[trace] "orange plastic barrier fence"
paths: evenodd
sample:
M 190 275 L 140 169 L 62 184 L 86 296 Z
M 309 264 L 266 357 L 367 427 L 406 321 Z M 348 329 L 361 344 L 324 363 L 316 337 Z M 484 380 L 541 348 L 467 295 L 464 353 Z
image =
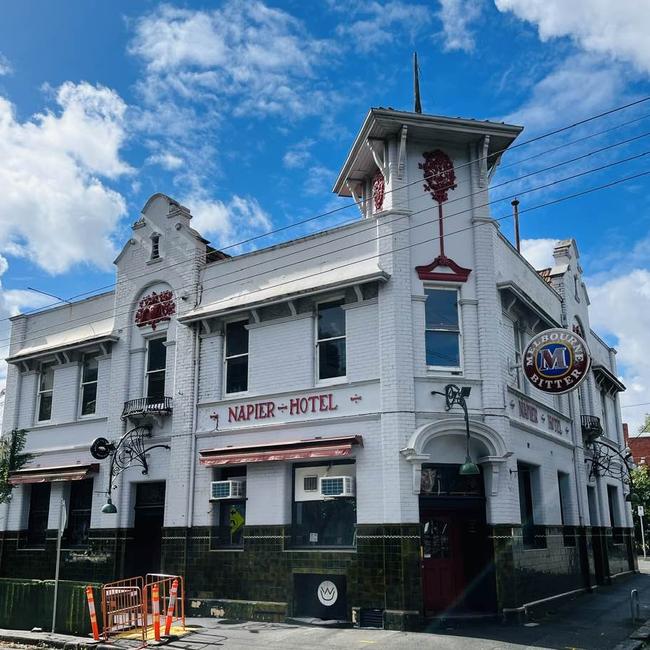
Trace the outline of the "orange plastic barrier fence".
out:
M 146 600 L 142 598 L 144 594 L 143 580 L 140 576 L 106 584 L 102 586 L 103 632 L 106 641 L 110 635 L 138 628 L 142 629 L 142 637 L 143 645 L 146 645 L 147 612 Z

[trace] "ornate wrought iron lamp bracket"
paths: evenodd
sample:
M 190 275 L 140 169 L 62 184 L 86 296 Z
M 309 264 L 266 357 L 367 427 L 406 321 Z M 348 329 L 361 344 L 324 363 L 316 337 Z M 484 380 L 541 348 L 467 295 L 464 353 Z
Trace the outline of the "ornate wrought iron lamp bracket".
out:
M 456 405 L 460 406 L 463 410 L 466 430 L 466 456 L 465 463 L 460 467 L 459 474 L 464 475 L 479 475 L 480 471 L 477 465 L 472 461 L 470 451 L 470 431 L 468 410 L 465 398 L 470 396 L 471 387 L 460 387 L 454 384 L 446 384 L 444 392 L 434 391 L 430 394 L 444 395 L 445 399 L 445 409 L 449 411 Z
M 631 472 L 634 467 L 631 451 L 627 448 L 621 450 L 613 444 L 601 439 L 590 438 L 586 440 L 585 447 L 591 451 L 591 456 L 584 459 L 586 463 L 590 463 L 589 478 L 602 477 L 616 478 L 631 487 L 632 483 L 632 477 Z M 631 493 L 625 496 L 627 500 L 632 501 L 633 497 Z
M 107 494 L 107 502 L 102 508 L 103 513 L 116 513 L 118 509 L 113 505 L 111 496 L 115 478 L 129 467 L 136 466 L 142 467 L 142 475 L 148 474 L 147 454 L 154 449 L 161 448 L 170 450 L 170 446 L 165 444 L 146 446 L 145 441 L 152 437 L 151 428 L 147 426 L 137 426 L 124 434 L 116 444 L 102 437 L 93 441 L 90 449 L 92 457 L 101 461 L 110 456 L 110 463 Z

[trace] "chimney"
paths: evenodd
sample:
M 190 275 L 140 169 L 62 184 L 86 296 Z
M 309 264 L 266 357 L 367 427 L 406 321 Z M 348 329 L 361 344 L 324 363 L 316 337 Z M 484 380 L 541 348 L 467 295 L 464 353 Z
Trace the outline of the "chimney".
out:
M 516 251 L 521 252 L 520 234 L 519 223 L 519 208 L 518 210 L 519 202 L 516 198 L 510 203 L 513 207 L 513 217 L 514 227 L 515 241 Z

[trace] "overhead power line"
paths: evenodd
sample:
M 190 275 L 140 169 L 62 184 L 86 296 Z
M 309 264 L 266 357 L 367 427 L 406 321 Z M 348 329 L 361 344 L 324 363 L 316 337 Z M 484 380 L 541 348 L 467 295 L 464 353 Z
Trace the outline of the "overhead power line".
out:
M 520 210 L 520 214 L 533 211 L 569 200 L 618 185 L 622 183 L 649 175 L 650 171 L 644 171 L 632 175 L 617 179 L 613 181 L 552 200 Z M 323 273 L 342 268 L 379 257 L 382 254 L 378 252 L 365 258 L 358 258 L 352 261 L 331 267 L 327 269 L 292 278 L 274 285 L 267 285 L 250 291 L 249 295 L 260 291 L 279 287 L 298 280 L 317 276 Z M 103 310 L 91 315 L 88 314 L 76 319 L 71 319 L 68 323 L 87 321 L 89 317 L 95 317 L 103 313 L 109 315 L 127 315 L 131 310 L 129 306 L 125 311 L 115 313 L 112 309 Z M 394 252 L 427 243 L 439 240 L 439 235 L 434 237 L 416 242 L 400 248 L 393 249 Z M 445 235 L 447 237 L 484 225 L 484 221 L 476 224 L 450 232 Z M 241 279 L 230 282 L 208 286 L 204 284 L 204 289 L 209 288 L 217 288 L 229 284 L 241 282 Z M 512 217 L 511 213 L 485 222 L 490 225 L 493 221 L 499 222 Z M 561 182 L 561 180 L 540 187 L 528 190 L 528 193 Z M 422 227 L 429 224 L 424 223 L 402 229 L 399 233 L 413 228 Z M 29 334 L 33 335 L 51 328 L 45 327 L 33 331 Z M 373 238 L 368 242 L 387 236 L 392 236 L 397 233 L 390 233 Z M 309 261 L 312 259 L 320 259 L 323 255 L 318 255 L 313 258 L 309 258 L 299 261 L 302 262 Z M 457 214 L 464 212 L 469 212 L 481 206 L 474 206 Z M 218 300 L 210 304 L 217 305 L 225 299 L 220 300 Z M 29 340 L 33 340 L 38 337 L 30 336 L 23 343 Z M 433 210 L 432 206 L 419 212 Z M 583 172 L 574 176 L 581 176 L 589 172 Z M 128 327 L 136 327 L 132 322 Z M 328 251 L 329 254 L 337 251 Z M 286 268 L 288 264 L 279 269 Z M 264 274 L 271 272 L 267 270 Z M 6 342 L 7 338 L 3 340 Z
M 459 169 L 491 157 L 495 158 L 502 153 L 516 149 L 602 118 L 641 104 L 650 101 L 650 95 L 637 100 L 588 117 L 584 119 L 521 142 L 488 155 L 462 163 L 456 167 Z M 242 246 L 257 240 L 331 215 L 355 206 L 359 208 L 359 203 L 353 202 L 265 232 L 252 237 L 232 243 L 220 248 L 223 251 Z M 512 166 L 594 137 L 604 134 L 650 117 L 650 113 L 620 124 L 557 146 L 545 151 L 502 167 L 504 169 Z M 27 314 L 51 308 L 59 304 L 97 293 L 114 287 L 117 283 L 112 283 L 71 296 L 68 300 L 64 300 L 23 312 Z M 397 188 L 385 191 L 386 195 L 418 183 L 422 183 L 422 179 L 418 179 Z M 182 261 L 167 265 L 167 269 L 185 262 Z M 144 276 L 150 274 L 141 274 L 141 276 L 132 276 L 129 281 Z M 371 196 L 366 200 L 372 200 Z

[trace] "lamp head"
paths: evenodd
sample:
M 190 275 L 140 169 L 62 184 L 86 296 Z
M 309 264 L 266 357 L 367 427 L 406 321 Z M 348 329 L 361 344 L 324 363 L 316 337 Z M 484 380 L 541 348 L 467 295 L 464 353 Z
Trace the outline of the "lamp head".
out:
M 117 508 L 112 502 L 111 498 L 109 497 L 106 504 L 101 509 L 102 513 L 107 514 L 116 514 L 117 512 Z
M 480 470 L 478 466 L 474 463 L 469 455 L 467 455 L 465 461 L 461 466 L 459 470 L 459 475 L 464 476 L 469 476 L 480 475 Z

